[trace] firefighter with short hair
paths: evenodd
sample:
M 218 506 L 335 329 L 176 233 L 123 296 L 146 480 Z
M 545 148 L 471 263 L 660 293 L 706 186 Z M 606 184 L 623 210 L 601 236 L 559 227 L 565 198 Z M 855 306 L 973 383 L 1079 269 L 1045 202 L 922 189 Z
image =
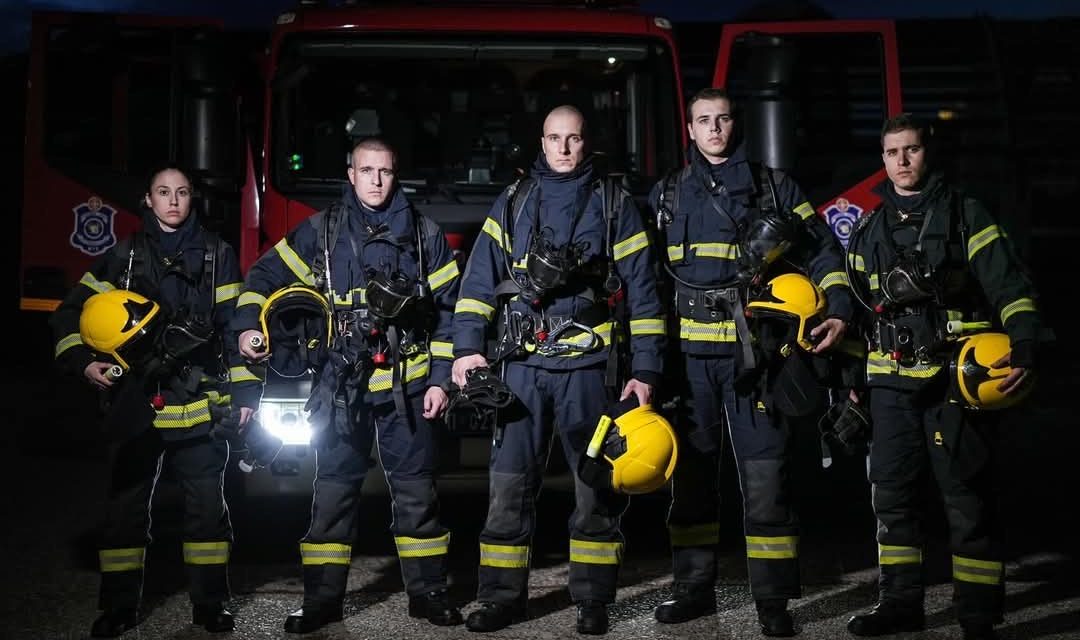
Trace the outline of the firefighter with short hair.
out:
M 716 611 L 717 547 L 720 538 L 718 470 L 725 427 L 732 441 L 743 499 L 744 527 L 750 583 L 762 632 L 770 636 L 789 636 L 797 633 L 786 602 L 801 595 L 798 561 L 798 522 L 788 492 L 788 424 L 774 400 L 777 389 L 764 354 L 760 352 L 745 315 L 749 289 L 761 288 L 765 278 L 781 270 L 781 261 L 799 265 L 823 294 L 824 313 L 809 329 L 813 353 L 822 354 L 840 341 L 852 312 L 840 245 L 790 176 L 749 160 L 741 138 L 736 104 L 723 89 L 702 89 L 686 106 L 690 143 L 687 166 L 661 180 L 650 194 L 677 315 L 681 372 L 685 380 L 679 419 L 680 459 L 672 482 L 672 503 L 668 518 L 674 565 L 674 597 L 658 606 L 654 617 L 665 624 L 685 622 Z
M 966 640 L 994 639 L 993 625 L 1002 620 L 1004 591 L 1003 549 L 992 481 L 996 412 L 966 410 L 964 403 L 990 408 L 990 402 L 1016 399 L 1029 388 L 1040 325 L 1034 290 L 1011 242 L 983 205 L 949 182 L 935 164 L 930 127 L 907 113 L 885 121 L 881 134 L 882 156 L 888 178 L 875 189 L 884 202 L 858 224 L 849 244 L 848 261 L 854 290 L 867 308 L 867 328 L 871 348 L 867 360 L 868 401 L 874 431 L 868 458 L 880 564 L 878 603 L 871 612 L 852 617 L 847 628 L 856 636 L 874 636 L 924 629 L 922 560 L 924 540 L 921 493 L 926 475 L 932 471 L 942 495 L 949 524 L 956 614 Z M 950 367 L 951 353 L 956 345 L 976 360 Z M 992 329 L 1005 332 L 1000 340 L 984 341 L 985 332 L 967 338 L 968 332 Z M 967 375 L 981 376 L 968 391 L 964 380 Z
M 442 626 L 461 624 L 461 613 L 450 603 L 446 579 L 450 532 L 439 522 L 439 507 L 433 475 L 436 457 L 433 423 L 444 412 L 449 398 L 439 385 L 449 378 L 452 354 L 449 332 L 459 273 L 457 263 L 438 224 L 417 213 L 398 184 L 396 153 L 385 141 L 369 138 L 355 144 L 340 201 L 298 225 L 255 263 L 246 278 L 233 324 L 243 356 L 253 361 L 274 360 L 289 344 L 262 333 L 259 319 L 264 306 L 282 289 L 299 286 L 326 300 L 332 329 L 327 348 L 315 351 L 313 390 L 307 405 L 318 462 L 310 525 L 300 545 L 304 584 L 303 607 L 286 617 L 285 632 L 307 633 L 341 620 L 362 485 L 375 441 L 389 488 L 393 513 L 392 528 L 409 601 L 408 614 Z M 257 405 L 257 394 L 236 394 L 244 423 Z M 256 349 L 269 338 L 269 351 Z
M 558 424 L 564 455 L 575 470 L 611 397 L 636 395 L 640 405 L 647 404 L 660 377 L 665 325 L 656 291 L 649 240 L 634 201 L 610 179 L 598 179 L 588 150 L 585 118 L 577 108 L 563 105 L 546 114 L 540 152 L 528 176 L 506 189 L 494 203 L 470 256 L 454 318 L 454 383 L 465 387 L 472 371 L 489 366 L 485 353 L 490 328 L 498 327 L 498 372 L 517 398 L 517 404 L 499 412 L 489 467 L 489 510 L 481 535 L 478 600 L 483 607 L 469 614 L 465 624 L 472 631 L 495 631 L 525 618 L 532 537 L 536 526 L 535 506 L 549 450 L 553 422 Z M 576 506 L 569 523 L 569 592 L 577 607 L 577 631 L 586 634 L 604 634 L 608 628 L 608 605 L 614 602 L 617 576 L 624 545 L 619 523 L 627 499 L 609 490 L 596 490 L 575 476 Z M 615 346 L 621 330 L 630 347 L 629 381 L 619 389 L 619 353 Z
M 112 441 L 111 477 L 99 558 L 102 575 L 99 602 L 102 613 L 92 625 L 91 637 L 116 637 L 138 624 L 147 545 L 151 542 L 149 509 L 162 466 L 172 469 L 184 494 L 183 553 L 193 608 L 193 622 L 214 633 L 233 630 L 233 615 L 224 607 L 230 597 L 227 570 L 233 535 L 222 486 L 230 445 L 211 435 L 215 425 L 229 412 L 228 378 L 241 364 L 237 353 L 228 354 L 232 369 L 223 365 L 223 338 L 241 287 L 237 256 L 228 244 L 201 226 L 192 207 L 193 185 L 184 171 L 170 164 L 150 174 L 141 229 L 108 250 L 65 298 L 50 320 L 56 339 L 57 364 L 109 393 L 104 429 Z

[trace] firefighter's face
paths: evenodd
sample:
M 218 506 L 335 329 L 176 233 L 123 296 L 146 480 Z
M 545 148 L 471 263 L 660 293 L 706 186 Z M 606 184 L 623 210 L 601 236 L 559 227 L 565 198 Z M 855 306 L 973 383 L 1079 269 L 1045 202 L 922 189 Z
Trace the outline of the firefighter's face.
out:
M 883 159 L 887 174 L 899 195 L 911 195 L 919 191 L 927 171 L 926 152 L 918 131 L 909 129 L 883 135 Z
M 364 204 L 374 209 L 381 208 L 391 196 L 395 183 L 395 161 L 394 154 L 388 150 L 359 148 L 354 151 L 352 159 L 352 165 L 348 169 L 348 177 L 359 200 Z
M 183 224 L 190 214 L 191 207 L 192 189 L 189 179 L 181 172 L 174 169 L 167 169 L 156 174 L 151 181 L 151 189 L 145 196 L 146 205 L 153 211 L 162 230 L 166 232 L 174 231 Z
M 585 156 L 584 121 L 581 115 L 574 110 L 559 107 L 552 111 L 545 120 L 543 127 L 542 148 L 548 165 L 557 173 L 569 173 L 581 164 Z
M 730 152 L 729 147 L 732 141 L 735 124 L 731 111 L 730 101 L 723 98 L 696 100 L 691 107 L 691 121 L 688 125 L 689 136 L 708 161 L 715 164 L 725 161 Z

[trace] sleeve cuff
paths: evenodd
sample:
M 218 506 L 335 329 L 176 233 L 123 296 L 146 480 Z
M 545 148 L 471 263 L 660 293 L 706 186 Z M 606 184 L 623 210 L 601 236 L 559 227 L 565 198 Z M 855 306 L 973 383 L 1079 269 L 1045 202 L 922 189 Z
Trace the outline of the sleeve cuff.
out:
M 655 388 L 659 387 L 662 379 L 661 373 L 650 371 L 642 370 L 633 372 L 633 378 L 638 380 Z
M 1022 340 L 1011 345 L 1010 364 L 1014 367 L 1018 367 L 1026 369 L 1034 369 L 1036 362 L 1036 346 L 1035 341 L 1029 340 Z

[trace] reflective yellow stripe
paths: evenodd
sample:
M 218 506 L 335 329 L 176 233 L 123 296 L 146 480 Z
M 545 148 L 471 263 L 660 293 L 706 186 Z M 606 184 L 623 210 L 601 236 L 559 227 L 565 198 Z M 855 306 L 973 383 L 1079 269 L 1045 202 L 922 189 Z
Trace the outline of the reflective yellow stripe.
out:
M 455 307 L 455 313 L 471 313 L 479 315 L 489 321 L 494 317 L 495 308 L 483 302 L 472 298 L 460 298 Z
M 617 261 L 629 256 L 649 246 L 649 242 L 648 237 L 645 231 L 642 231 L 622 241 L 615 244 L 613 248 L 613 258 Z
M 979 251 L 1001 236 L 1001 231 L 998 225 L 991 225 L 969 237 L 967 248 L 968 252 L 968 259 L 970 262 Z
M 234 366 L 229 369 L 230 380 L 232 383 L 249 382 L 257 382 L 263 379 L 246 366 Z
M 222 394 L 216 391 L 211 390 L 206 392 L 209 403 L 218 406 L 228 405 L 231 400 L 231 394 Z
M 691 244 L 690 248 L 694 253 L 696 257 L 706 257 L 733 260 L 739 257 L 739 250 L 737 245 L 726 243 L 698 243 L 696 244 Z
M 64 352 L 73 347 L 84 344 L 81 339 L 81 335 L 76 333 L 77 334 L 69 334 L 56 343 L 54 357 L 58 357 Z
M 508 569 L 528 568 L 530 551 L 529 546 L 518 546 L 496 545 L 480 543 L 480 566 L 485 566 Z
M 503 250 L 509 253 L 513 253 L 511 247 L 504 245 L 504 241 L 502 229 L 499 223 L 492 218 L 488 217 L 485 221 L 482 228 L 483 232 L 487 233 Z
M 866 267 L 864 257 L 858 254 L 849 254 L 849 262 L 855 270 L 865 273 L 866 271 Z
M 815 210 L 809 202 L 803 202 L 795 207 L 793 210 L 801 219 L 805 221 L 815 214 Z
M 241 294 L 242 283 L 237 282 L 223 285 L 216 287 L 215 292 L 215 303 L 222 303 L 237 297 Z
M 695 342 L 718 342 L 725 343 L 737 341 L 737 331 L 733 320 L 726 320 L 715 323 L 702 323 L 686 318 L 680 318 L 680 339 Z
M 398 536 L 394 538 L 398 553 L 399 558 L 426 557 L 443 555 L 447 555 L 450 535 L 451 534 L 447 533 L 440 537 L 427 539 Z
M 1003 563 L 999 561 L 980 560 L 953 555 L 953 577 L 958 581 L 994 585 L 1001 584 L 1003 572 Z
M 366 290 L 363 288 L 355 288 L 351 290 L 336 294 L 333 299 L 337 305 L 347 307 L 366 305 Z
M 428 282 L 432 291 L 436 290 L 450 282 L 459 275 L 459 268 L 456 260 L 452 258 L 447 264 L 433 272 L 428 277 Z
M 830 272 L 820 281 L 819 286 L 823 291 L 833 286 L 850 286 L 846 273 L 842 272 Z
M 1005 306 L 1001 312 L 1001 320 L 1003 325 L 1013 314 L 1024 312 L 1035 312 L 1036 308 L 1032 299 L 1028 298 L 1020 298 Z
M 203 399 L 184 405 L 166 405 L 162 410 L 157 411 L 153 423 L 154 427 L 162 429 L 181 428 L 190 428 L 209 421 L 211 417 L 208 398 Z
M 99 558 L 100 568 L 103 573 L 110 572 L 131 571 L 140 569 L 144 567 L 145 553 L 145 547 L 132 548 L 104 549 L 99 551 Z
M 86 286 L 97 293 L 102 293 L 107 291 L 116 290 L 115 286 L 109 282 L 97 280 L 93 274 L 86 272 L 79 281 L 79 284 Z
M 314 286 L 314 279 L 310 268 L 304 261 L 289 245 L 286 239 L 284 237 L 274 246 L 280 258 L 293 273 L 299 281 L 310 286 Z
M 636 319 L 630 321 L 630 332 L 632 336 L 645 335 L 664 335 L 666 328 L 664 318 L 648 318 L 646 319 Z
M 432 341 L 430 344 L 430 350 L 433 357 L 448 359 L 453 359 L 453 343 L 451 342 Z
M 758 559 L 793 559 L 797 557 L 797 551 L 798 537 L 794 536 L 771 537 L 759 536 L 746 536 L 747 557 Z
M 669 533 L 672 546 L 677 547 L 682 547 L 714 545 L 719 543 L 719 522 L 713 522 L 689 526 L 679 526 L 675 525 L 669 526 Z
M 321 565 L 328 564 L 349 565 L 351 561 L 351 545 L 335 543 L 300 543 L 300 549 L 303 565 Z
M 421 353 L 408 360 L 406 369 L 402 378 L 402 382 L 409 382 L 426 376 L 429 372 L 430 367 L 428 353 Z M 393 368 L 375 370 L 369 379 L 368 390 L 374 392 L 391 390 L 393 382 Z
M 684 256 L 684 245 L 673 245 L 667 247 L 667 253 L 669 261 L 675 261 L 682 260 Z
M 922 564 L 922 550 L 917 547 L 885 545 L 879 543 L 879 564 L 884 565 L 915 564 Z
M 184 563 L 191 565 L 222 565 L 227 564 L 229 557 L 230 545 L 228 541 L 208 542 L 190 542 L 184 541 L 183 546 Z
M 624 544 L 620 542 L 600 542 L 577 540 L 571 538 L 569 548 L 570 561 L 584 564 L 619 565 L 623 554 Z
M 887 354 L 872 351 L 867 354 L 867 376 L 882 375 L 897 375 L 914 378 L 923 379 L 933 377 L 941 370 L 942 365 L 934 364 L 917 364 L 909 367 L 900 365 L 899 361 L 895 361 Z
M 614 325 L 610 321 L 590 328 L 600 340 L 600 344 L 594 347 L 598 349 L 606 345 L 611 344 L 611 338 Z M 556 344 L 568 345 L 572 346 L 583 347 L 589 344 L 592 339 L 592 333 L 585 332 L 569 338 L 557 339 Z
M 875 291 L 880 288 L 879 279 L 880 279 L 879 274 L 875 273 L 869 276 L 869 285 L 871 290 Z
M 248 305 L 256 305 L 261 309 L 265 304 L 267 300 L 266 297 L 254 292 L 249 291 L 245 291 L 241 293 L 237 302 L 237 307 Z

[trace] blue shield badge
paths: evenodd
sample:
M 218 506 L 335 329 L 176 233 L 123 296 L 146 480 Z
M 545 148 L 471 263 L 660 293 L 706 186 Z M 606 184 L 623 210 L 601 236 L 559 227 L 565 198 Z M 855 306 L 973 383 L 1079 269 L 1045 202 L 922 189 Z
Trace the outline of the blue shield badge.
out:
M 73 208 L 75 216 L 74 230 L 70 237 L 70 244 L 84 253 L 93 256 L 99 255 L 117 243 L 116 239 L 113 221 L 116 212 L 113 208 L 103 203 L 101 199 L 95 196 L 90 198 L 85 202 Z
M 841 197 L 836 200 L 824 213 L 827 223 L 844 248 L 847 248 L 851 234 L 859 218 L 863 212 L 862 208 Z

